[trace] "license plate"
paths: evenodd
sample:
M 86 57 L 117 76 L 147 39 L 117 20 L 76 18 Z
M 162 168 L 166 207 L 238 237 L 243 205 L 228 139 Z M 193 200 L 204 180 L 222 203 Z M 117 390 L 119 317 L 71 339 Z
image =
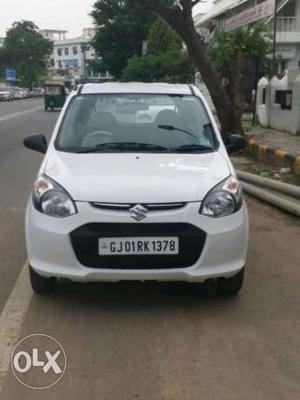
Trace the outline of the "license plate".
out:
M 179 241 L 178 237 L 130 237 L 126 238 L 103 238 L 99 239 L 99 256 L 128 255 L 175 255 L 179 254 Z

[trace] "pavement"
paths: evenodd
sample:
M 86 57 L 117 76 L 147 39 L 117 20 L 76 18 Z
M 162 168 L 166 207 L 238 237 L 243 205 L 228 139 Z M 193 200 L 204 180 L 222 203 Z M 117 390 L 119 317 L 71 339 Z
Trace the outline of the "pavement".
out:
M 46 298 L 33 295 L 28 282 L 23 227 L 25 205 L 42 156 L 22 148 L 22 139 L 31 132 L 50 135 L 59 113 L 43 112 L 41 100 L 37 99 L 30 103 L 12 102 L 10 113 L 13 117 L 0 121 L 0 222 L 0 400 L 53 400 L 69 398 L 73 400 L 136 400 L 294 400 L 300 398 L 300 326 L 299 313 L 300 309 L 299 290 L 300 278 L 299 259 L 300 221 L 249 197 L 247 198 L 251 225 L 250 247 L 245 286 L 237 299 L 219 298 L 208 285 L 165 284 L 151 283 L 89 284 L 62 283 L 55 295 Z M 17 341 L 33 333 L 51 335 L 61 343 L 66 353 L 67 363 L 65 375 L 56 385 L 42 391 L 26 388 L 17 381 L 10 368 L 10 355 Z M 0 103 L 0 114 L 5 115 L 2 107 L 7 105 Z M 33 381 L 37 372 L 33 370 Z
M 300 174 L 300 137 L 286 132 L 277 131 L 273 129 L 268 129 L 261 127 L 256 127 L 247 133 L 248 153 L 257 160 L 271 165 L 283 167 L 289 167 L 293 171 Z

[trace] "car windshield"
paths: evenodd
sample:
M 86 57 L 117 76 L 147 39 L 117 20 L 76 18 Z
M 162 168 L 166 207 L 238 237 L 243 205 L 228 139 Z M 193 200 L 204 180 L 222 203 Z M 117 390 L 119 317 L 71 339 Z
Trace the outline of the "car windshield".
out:
M 213 151 L 219 146 L 213 127 L 202 102 L 198 97 L 191 95 L 134 94 L 96 94 L 94 95 L 78 95 L 72 99 L 64 118 L 57 138 L 55 143 L 57 150 L 69 152 L 83 153 L 106 152 L 132 152 L 136 151 L 153 152 L 179 152 L 188 153 Z

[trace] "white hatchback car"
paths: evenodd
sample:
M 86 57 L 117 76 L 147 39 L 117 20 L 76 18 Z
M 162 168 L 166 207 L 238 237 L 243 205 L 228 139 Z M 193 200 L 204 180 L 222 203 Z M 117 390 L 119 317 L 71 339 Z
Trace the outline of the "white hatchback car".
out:
M 244 148 L 244 139 L 237 135 L 230 136 L 225 147 L 213 116 L 197 87 L 186 85 L 128 83 L 82 84 L 71 93 L 59 117 L 50 143 L 41 135 L 27 137 L 24 142 L 26 147 L 46 154 L 29 199 L 26 216 L 26 237 L 32 288 L 38 293 L 46 293 L 54 289 L 57 278 L 64 278 L 79 282 L 137 280 L 202 282 L 209 279 L 214 280 L 220 294 L 236 294 L 242 287 L 248 244 L 248 216 L 240 185 L 226 151 L 232 152 Z M 150 118 L 140 118 L 141 112 Z

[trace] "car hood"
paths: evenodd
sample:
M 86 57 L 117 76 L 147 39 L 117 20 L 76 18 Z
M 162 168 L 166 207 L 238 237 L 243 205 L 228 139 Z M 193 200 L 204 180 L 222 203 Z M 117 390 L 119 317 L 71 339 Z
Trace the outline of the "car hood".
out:
M 76 154 L 60 152 L 50 149 L 44 170 L 45 174 L 57 182 L 67 190 L 75 201 L 103 202 L 116 203 L 155 203 L 201 201 L 211 188 L 230 175 L 230 169 L 227 161 L 219 152 L 200 154 L 137 154 L 133 153 L 93 154 Z

